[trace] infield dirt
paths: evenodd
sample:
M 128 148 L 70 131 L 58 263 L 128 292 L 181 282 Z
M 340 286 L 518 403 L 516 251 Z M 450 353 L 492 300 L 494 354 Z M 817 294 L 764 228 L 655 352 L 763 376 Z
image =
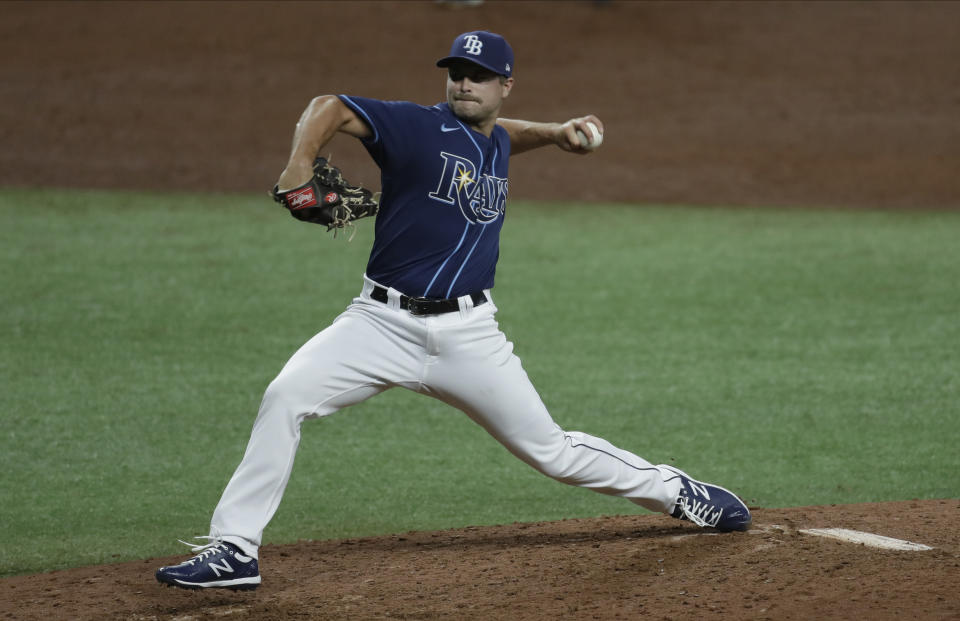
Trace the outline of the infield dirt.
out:
M 284 165 L 294 124 L 310 97 L 331 91 L 432 104 L 443 97 L 442 74 L 432 66 L 458 32 L 485 27 L 506 34 L 517 54 L 517 85 L 504 113 L 520 118 L 561 119 L 591 111 L 606 123 L 605 146 L 586 160 L 548 151 L 516 158 L 511 168 L 511 196 L 544 200 L 925 209 L 960 209 L 960 3 L 492 3 L 453 11 L 439 4 L 68 3 L 5 3 L 0 59 L 0 185 L 267 192 Z M 152 571 L 172 559 L 155 559 L 0 580 L 0 616 L 11 619 L 287 619 L 601 619 L 634 618 L 799 619 L 960 619 L 960 501 L 952 499 L 784 509 L 755 508 L 755 528 L 747 533 L 711 534 L 661 516 L 645 515 L 476 528 L 263 547 L 263 587 L 252 593 L 176 591 L 156 584 Z M 931 552 L 892 552 L 799 534 L 797 528 L 845 527 L 926 544 Z M 330 148 L 350 179 L 375 186 L 377 171 L 357 142 L 337 138 Z

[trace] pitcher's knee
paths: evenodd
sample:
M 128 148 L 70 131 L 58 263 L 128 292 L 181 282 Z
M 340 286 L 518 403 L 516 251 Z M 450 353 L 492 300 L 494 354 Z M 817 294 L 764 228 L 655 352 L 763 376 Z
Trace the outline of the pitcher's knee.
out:
M 309 414 L 309 406 L 305 405 L 297 396 L 296 384 L 291 382 L 281 374 L 270 383 L 264 393 L 257 419 L 268 419 L 272 421 L 287 420 L 301 420 Z

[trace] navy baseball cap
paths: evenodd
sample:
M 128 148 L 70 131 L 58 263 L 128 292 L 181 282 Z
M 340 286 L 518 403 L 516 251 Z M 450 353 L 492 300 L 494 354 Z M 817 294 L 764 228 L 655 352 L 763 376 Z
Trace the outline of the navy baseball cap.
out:
M 459 35 L 454 41 L 448 56 L 437 61 L 437 67 L 446 67 L 456 60 L 466 60 L 483 67 L 497 74 L 508 77 L 512 76 L 514 58 L 512 49 L 507 41 L 500 35 L 485 31 L 473 31 Z

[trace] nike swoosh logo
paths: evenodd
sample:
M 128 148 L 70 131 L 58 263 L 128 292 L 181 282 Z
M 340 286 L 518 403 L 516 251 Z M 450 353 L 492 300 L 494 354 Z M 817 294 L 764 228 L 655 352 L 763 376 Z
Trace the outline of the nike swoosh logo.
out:
M 442 124 L 441 129 L 442 132 L 450 132 L 459 130 L 461 128 L 458 126 L 452 127 L 448 127 L 444 124 Z

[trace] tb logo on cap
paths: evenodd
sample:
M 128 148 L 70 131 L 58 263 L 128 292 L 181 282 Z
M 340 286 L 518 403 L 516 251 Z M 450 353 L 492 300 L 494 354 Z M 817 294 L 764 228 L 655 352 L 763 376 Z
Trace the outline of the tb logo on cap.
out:
M 464 49 L 468 54 L 479 55 L 482 50 L 483 43 L 477 35 L 467 35 L 464 40 Z

